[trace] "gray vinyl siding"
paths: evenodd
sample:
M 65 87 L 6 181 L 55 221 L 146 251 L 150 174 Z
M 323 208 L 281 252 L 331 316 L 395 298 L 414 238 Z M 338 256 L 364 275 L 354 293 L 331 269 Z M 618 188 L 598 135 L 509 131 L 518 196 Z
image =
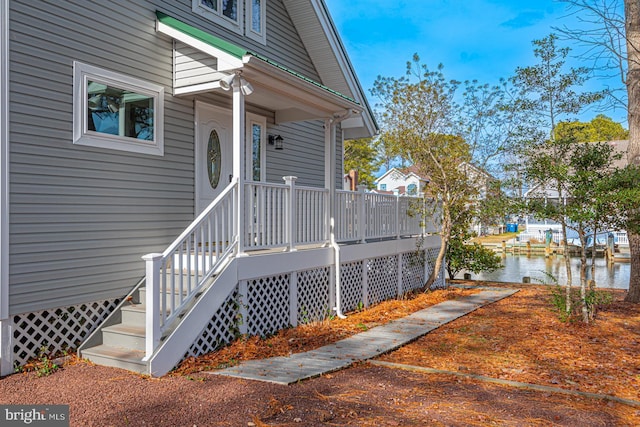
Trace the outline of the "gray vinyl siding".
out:
M 143 1 L 92 2 L 90 11 L 85 1 L 32 1 L 11 0 L 10 5 L 11 32 L 10 49 L 10 147 L 11 153 L 10 198 L 10 310 L 12 314 L 122 296 L 144 275 L 144 263 L 140 257 L 147 253 L 162 250 L 193 219 L 193 101 L 172 98 L 172 41 L 155 33 L 155 6 Z M 165 87 L 165 156 L 154 156 L 74 145 L 72 141 L 72 89 L 74 60 L 139 78 Z
M 192 12 L 190 0 L 171 1 L 115 0 L 100 2 L 80 0 L 11 0 L 10 5 L 10 260 L 9 311 L 14 314 L 123 296 L 144 274 L 142 255 L 163 250 L 194 217 L 194 99 L 172 97 L 173 41 L 155 32 L 155 10 L 161 10 L 181 20 L 274 60 L 315 80 L 319 77 L 281 1 L 269 0 L 267 4 L 267 46 L 263 45 L 217 26 Z M 72 144 L 73 116 L 72 61 L 78 61 L 164 86 L 164 156 L 155 156 Z M 273 114 L 265 114 L 269 120 L 269 132 L 276 131 L 285 138 L 285 150 L 277 152 L 267 145 L 267 170 L 269 182 L 282 182 L 282 175 L 297 175 L 299 185 L 324 186 L 324 129 L 320 121 L 273 125 Z

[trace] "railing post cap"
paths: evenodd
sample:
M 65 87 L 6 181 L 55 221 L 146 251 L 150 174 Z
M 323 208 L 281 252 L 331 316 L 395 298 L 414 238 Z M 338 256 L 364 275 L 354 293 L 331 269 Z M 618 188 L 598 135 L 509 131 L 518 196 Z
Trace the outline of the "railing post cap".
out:
M 285 176 L 284 175 L 283 180 L 287 182 L 290 181 L 294 181 L 298 179 L 298 177 L 296 176 Z
M 163 254 L 161 253 L 150 253 L 143 256 L 142 257 L 143 260 L 148 261 L 154 261 L 159 259 L 163 257 Z

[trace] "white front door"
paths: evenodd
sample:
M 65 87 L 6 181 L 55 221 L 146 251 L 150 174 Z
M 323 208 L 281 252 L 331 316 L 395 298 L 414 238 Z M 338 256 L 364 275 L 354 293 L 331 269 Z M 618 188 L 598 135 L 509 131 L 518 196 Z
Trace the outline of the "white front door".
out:
M 196 101 L 195 148 L 195 188 L 196 215 L 203 211 L 229 184 L 233 173 L 232 124 L 232 118 L 231 111 Z

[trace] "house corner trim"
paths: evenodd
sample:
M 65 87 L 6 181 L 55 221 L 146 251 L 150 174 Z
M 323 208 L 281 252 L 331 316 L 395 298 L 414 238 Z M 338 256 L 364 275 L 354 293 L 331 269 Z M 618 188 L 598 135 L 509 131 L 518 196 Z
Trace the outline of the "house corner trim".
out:
M 8 318 L 9 254 L 9 148 L 9 23 L 9 0 L 0 0 L 0 320 Z

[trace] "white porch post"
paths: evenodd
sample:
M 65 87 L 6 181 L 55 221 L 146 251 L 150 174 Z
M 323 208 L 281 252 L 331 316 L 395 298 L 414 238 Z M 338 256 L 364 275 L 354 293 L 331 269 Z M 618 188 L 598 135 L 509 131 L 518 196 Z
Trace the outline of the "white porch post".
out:
M 0 376 L 10 375 L 13 371 L 13 355 L 11 319 L 0 320 Z
M 146 352 L 144 360 L 148 360 L 153 354 L 160 341 L 160 267 L 163 256 L 159 253 L 151 253 L 142 257 L 146 264 L 146 299 L 145 303 L 146 309 L 146 329 L 145 348 Z
M 238 246 L 237 255 L 240 256 L 244 255 L 245 247 L 245 197 L 245 102 L 244 95 L 241 89 L 240 77 L 237 73 L 232 83 L 233 94 L 233 175 L 238 181 L 238 203 L 236 215 Z
M 329 194 L 329 199 L 328 208 L 325 213 L 325 222 L 328 233 L 327 240 L 334 242 L 335 232 L 333 222 L 336 216 L 335 209 L 335 149 L 334 125 L 332 119 L 326 119 L 324 122 L 325 150 L 325 189 L 327 189 Z

